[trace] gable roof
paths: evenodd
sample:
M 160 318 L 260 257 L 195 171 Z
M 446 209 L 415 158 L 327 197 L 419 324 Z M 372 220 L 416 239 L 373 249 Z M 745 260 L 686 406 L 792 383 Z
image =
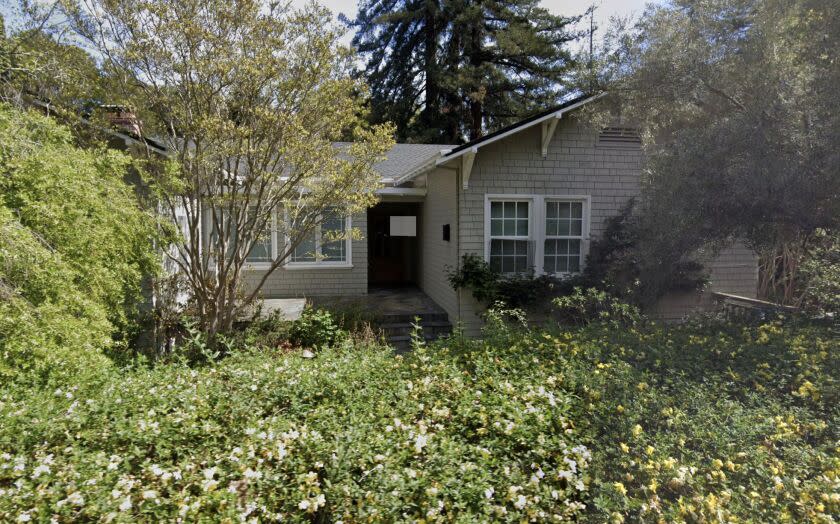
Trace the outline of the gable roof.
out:
M 438 154 L 434 154 L 423 161 L 418 162 L 414 167 L 401 165 L 402 169 L 393 181 L 393 185 L 400 185 L 436 167 L 447 163 L 467 153 L 476 153 L 479 148 L 492 143 L 546 121 L 560 118 L 565 114 L 603 97 L 607 93 L 600 93 L 595 95 L 583 95 L 528 117 L 520 121 L 461 145 L 455 146 L 448 146 L 440 145 L 430 146 L 429 154 L 432 148 L 439 148 Z M 397 145 L 415 147 L 420 145 L 404 144 Z
M 583 95 L 572 99 L 510 125 L 461 145 L 443 154 L 437 163 L 442 164 L 460 156 L 469 151 L 475 152 L 479 148 L 526 129 L 550 119 L 561 118 L 563 114 L 570 112 L 603 97 L 607 93 L 601 93 L 594 95 Z
M 449 150 L 456 146 L 443 144 L 395 144 L 392 149 L 385 153 L 385 159 L 374 164 L 373 168 L 386 183 L 391 183 L 396 179 L 412 171 L 439 157 L 442 151 Z M 351 144 L 346 142 L 333 143 L 333 147 L 344 148 Z

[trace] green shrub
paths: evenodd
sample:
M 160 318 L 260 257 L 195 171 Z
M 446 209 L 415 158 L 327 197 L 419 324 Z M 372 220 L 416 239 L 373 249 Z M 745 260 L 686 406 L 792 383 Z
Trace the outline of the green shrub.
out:
M 453 289 L 468 289 L 477 300 L 486 304 L 501 302 L 512 308 L 523 308 L 533 306 L 543 302 L 549 302 L 552 297 L 570 292 L 574 286 L 581 282 L 579 277 L 558 278 L 548 275 L 535 276 L 533 272 L 507 275 L 494 270 L 490 266 L 481 256 L 471 253 L 463 255 L 460 266 L 449 271 L 447 278 Z
M 294 353 L 272 351 L 238 352 L 216 364 L 193 368 L 175 363 L 111 374 L 108 383 L 92 386 L 79 382 L 17 400 L 0 393 L 0 522 L 28 516 L 34 521 L 86 521 L 113 520 L 122 522 L 279 520 L 296 522 L 427 521 L 571 521 L 581 511 L 588 475 L 589 450 L 578 445 L 574 421 L 568 418 L 569 398 L 561 391 L 561 381 L 540 369 L 511 376 L 508 366 L 526 369 L 532 357 L 524 352 L 500 366 L 493 351 L 476 351 L 469 359 L 470 373 L 444 352 L 421 350 L 406 357 L 395 357 L 389 348 L 343 346 L 325 349 L 308 359 Z
M 611 322 L 617 324 L 632 325 L 638 323 L 641 319 L 641 314 L 637 307 L 627 304 L 603 291 L 593 288 L 584 289 L 577 287 L 572 293 L 555 298 L 552 302 L 553 309 L 557 318 L 561 323 L 575 325 L 587 324 L 596 321 Z
M 800 268 L 800 279 L 802 283 L 802 307 L 810 313 L 823 316 L 831 314 L 836 319 L 840 318 L 840 233 L 820 230 L 814 243 L 814 247 L 810 249 L 805 260 Z
M 80 149 L 72 144 L 70 133 L 47 117 L 0 105 L 0 280 L 0 381 L 20 381 L 33 387 L 62 383 L 74 377 L 91 373 L 109 365 L 102 352 L 125 346 L 135 330 L 134 320 L 142 299 L 141 286 L 144 277 L 155 272 L 159 258 L 154 251 L 155 225 L 151 216 L 141 210 L 130 186 L 123 181 L 129 166 L 129 157 L 113 151 Z
M 316 348 L 329 347 L 346 338 L 348 334 L 341 329 L 329 311 L 322 309 L 314 309 L 308 306 L 302 313 L 299 319 L 292 322 L 289 331 L 289 339 L 292 345 L 307 348 Z
M 573 410 L 578 430 L 586 436 L 584 441 L 593 451 L 593 477 L 586 521 L 596 522 L 833 522 L 840 509 L 840 460 L 837 445 L 840 439 L 840 342 L 829 329 L 773 323 L 750 327 L 719 323 L 703 323 L 664 329 L 658 327 L 617 330 L 609 324 L 593 324 L 579 333 L 545 337 L 534 356 L 542 361 L 557 351 L 568 356 L 561 362 L 566 389 L 579 400 Z

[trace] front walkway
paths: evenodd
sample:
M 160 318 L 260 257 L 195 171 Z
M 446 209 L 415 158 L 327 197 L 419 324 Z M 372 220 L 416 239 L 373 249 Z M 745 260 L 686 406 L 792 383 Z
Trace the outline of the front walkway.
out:
M 355 296 L 314 297 L 309 299 L 315 306 L 333 310 L 352 309 L 358 309 L 374 317 L 383 317 L 406 316 L 410 318 L 417 316 L 443 315 L 446 319 L 444 310 L 422 291 L 416 287 L 400 287 L 396 288 L 371 288 L 367 295 Z

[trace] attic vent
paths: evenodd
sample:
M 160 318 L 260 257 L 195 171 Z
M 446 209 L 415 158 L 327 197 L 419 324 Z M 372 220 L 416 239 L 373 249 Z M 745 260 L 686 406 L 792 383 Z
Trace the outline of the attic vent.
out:
M 641 144 L 641 139 L 637 129 L 628 127 L 606 127 L 600 132 L 598 139 L 598 144 L 609 147 L 635 147 Z

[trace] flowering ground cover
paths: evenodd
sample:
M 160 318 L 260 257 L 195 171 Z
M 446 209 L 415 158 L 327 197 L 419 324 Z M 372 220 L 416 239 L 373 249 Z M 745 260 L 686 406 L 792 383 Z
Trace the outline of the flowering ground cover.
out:
M 219 362 L 197 366 L 175 363 L 94 370 L 57 389 L 33 390 L 10 384 L 0 387 L 0 521 L 297 521 L 301 522 L 454 521 L 836 522 L 840 506 L 840 464 L 838 424 L 838 340 L 832 328 L 774 324 L 753 327 L 709 323 L 668 328 L 597 324 L 573 331 L 527 330 L 497 323 L 482 342 L 455 338 L 398 358 L 384 348 L 347 339 L 306 359 L 298 352 L 241 349 Z

